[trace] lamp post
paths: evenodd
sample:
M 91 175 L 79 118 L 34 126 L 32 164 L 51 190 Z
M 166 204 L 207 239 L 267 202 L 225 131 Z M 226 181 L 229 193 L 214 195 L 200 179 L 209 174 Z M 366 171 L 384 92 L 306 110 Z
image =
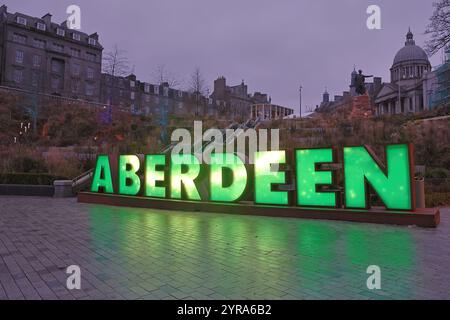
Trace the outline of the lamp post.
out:
M 302 87 L 300 84 L 299 91 L 299 115 L 301 119 L 302 116 Z

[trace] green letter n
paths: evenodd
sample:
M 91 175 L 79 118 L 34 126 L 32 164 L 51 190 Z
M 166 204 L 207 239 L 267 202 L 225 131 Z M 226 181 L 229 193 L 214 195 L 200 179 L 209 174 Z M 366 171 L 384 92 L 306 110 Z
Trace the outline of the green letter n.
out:
M 345 192 L 345 204 L 347 208 L 368 208 L 369 206 L 367 198 L 366 181 L 371 185 L 388 209 L 407 210 L 413 210 L 413 205 L 411 191 L 411 184 L 409 146 L 406 144 L 390 145 L 386 147 L 386 174 L 365 147 L 344 147 Z

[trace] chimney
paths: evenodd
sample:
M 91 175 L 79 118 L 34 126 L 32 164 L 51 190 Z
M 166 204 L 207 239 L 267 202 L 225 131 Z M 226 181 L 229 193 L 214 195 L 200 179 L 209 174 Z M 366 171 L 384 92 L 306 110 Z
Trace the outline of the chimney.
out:
M 52 15 L 49 13 L 46 14 L 41 18 L 44 22 L 46 26 L 46 29 L 49 30 L 50 30 L 51 24 L 51 19 Z
M 97 32 L 94 33 L 90 35 L 89 36 L 89 37 L 97 40 L 97 42 L 99 37 Z
M 4 19 L 2 18 L 5 17 L 7 12 L 7 7 L 6 5 L 2 5 L 0 8 L 0 19 Z

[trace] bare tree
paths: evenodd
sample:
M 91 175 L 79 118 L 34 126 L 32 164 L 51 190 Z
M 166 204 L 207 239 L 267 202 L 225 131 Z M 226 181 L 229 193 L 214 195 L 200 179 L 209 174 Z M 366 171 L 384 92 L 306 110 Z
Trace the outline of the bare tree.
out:
M 432 16 L 430 19 L 430 23 L 427 27 L 425 34 L 430 34 L 431 38 L 426 44 L 426 49 L 429 55 L 433 55 L 446 46 L 450 41 L 450 0 L 440 0 L 437 2 L 433 3 L 434 11 Z
M 126 52 L 123 50 L 121 50 L 115 45 L 112 51 L 107 52 L 103 56 L 103 72 L 108 74 L 112 76 L 124 76 L 128 75 L 131 71 L 130 65 L 129 61 L 125 55 Z
M 154 81 L 160 85 L 164 83 L 168 83 L 170 88 L 177 88 L 181 83 L 173 73 L 167 70 L 164 64 L 160 64 L 154 71 L 153 75 Z
M 199 68 L 195 68 L 192 74 L 190 80 L 189 89 L 193 94 L 197 93 L 201 95 L 204 95 L 206 91 L 206 87 L 204 78 L 203 77 Z
M 206 88 L 205 81 L 201 73 L 200 68 L 195 68 L 195 69 L 191 75 L 190 84 L 189 90 L 194 94 L 196 110 L 195 114 L 198 115 L 199 113 L 199 106 L 200 100 L 202 95 L 205 95 L 206 91 Z

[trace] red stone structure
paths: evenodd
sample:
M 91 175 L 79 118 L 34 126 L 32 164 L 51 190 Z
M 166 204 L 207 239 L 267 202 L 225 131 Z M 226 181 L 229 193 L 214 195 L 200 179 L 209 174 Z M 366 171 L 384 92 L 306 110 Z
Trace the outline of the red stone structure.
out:
M 354 97 L 352 101 L 350 114 L 350 118 L 370 118 L 374 116 L 375 114 L 375 107 L 372 102 L 368 94 L 366 93 L 365 95 L 359 96 Z

